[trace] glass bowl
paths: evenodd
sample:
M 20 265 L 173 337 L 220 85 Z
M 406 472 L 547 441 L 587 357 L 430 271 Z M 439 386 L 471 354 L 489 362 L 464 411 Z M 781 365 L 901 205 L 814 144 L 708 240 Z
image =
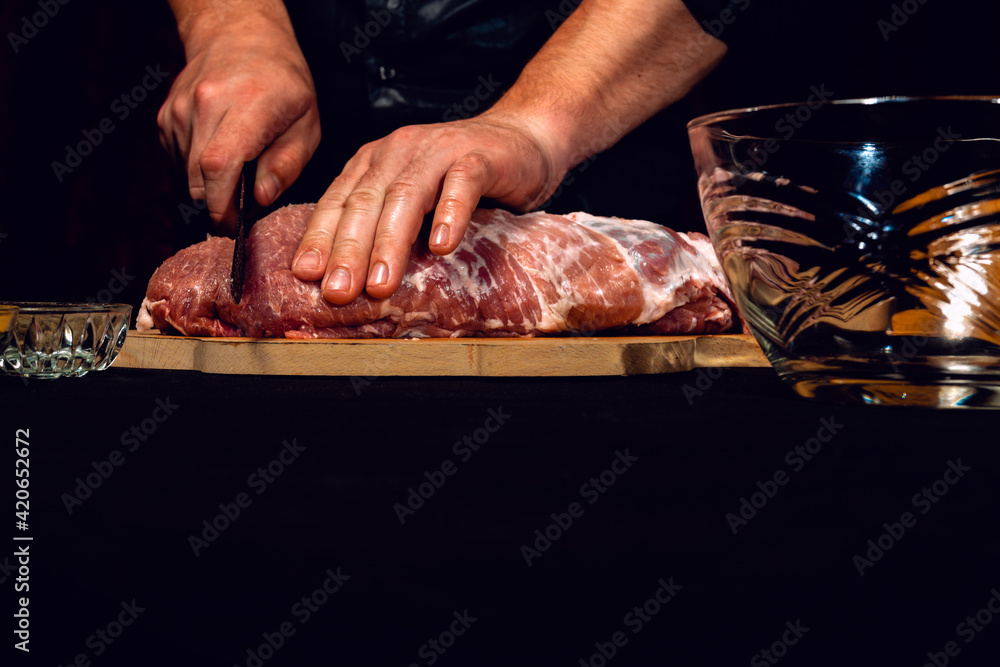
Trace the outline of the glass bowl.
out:
M 112 364 L 125 340 L 131 314 L 131 306 L 123 304 L 78 304 L 31 302 L 14 302 L 6 305 L 15 306 L 18 310 L 11 338 L 5 346 L 0 362 L 0 373 L 21 377 L 48 378 L 81 376 L 92 370 L 103 370 Z
M 780 377 L 802 396 L 898 405 L 1000 407 L 1000 99 L 987 97 L 885 98 L 781 105 L 723 112 L 697 118 L 688 125 L 701 202 L 709 233 L 745 320 Z
M 18 308 L 12 305 L 0 304 L 0 350 L 6 349 L 15 325 L 18 312 Z

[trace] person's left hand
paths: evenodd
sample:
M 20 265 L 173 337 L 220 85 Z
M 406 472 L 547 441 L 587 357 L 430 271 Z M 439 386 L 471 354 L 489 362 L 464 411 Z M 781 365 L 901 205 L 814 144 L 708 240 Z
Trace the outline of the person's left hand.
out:
M 383 139 L 364 145 L 346 165 L 318 203 L 293 260 L 293 273 L 302 280 L 322 280 L 323 297 L 338 305 L 348 304 L 366 290 L 373 298 L 388 298 L 399 288 L 424 216 L 434 210 L 429 244 L 432 251 L 441 255 L 455 251 L 482 196 L 519 210 L 528 210 L 545 201 L 558 185 L 567 168 L 557 161 L 526 123 L 510 114 L 487 112 L 475 118 L 447 123 L 402 127 Z

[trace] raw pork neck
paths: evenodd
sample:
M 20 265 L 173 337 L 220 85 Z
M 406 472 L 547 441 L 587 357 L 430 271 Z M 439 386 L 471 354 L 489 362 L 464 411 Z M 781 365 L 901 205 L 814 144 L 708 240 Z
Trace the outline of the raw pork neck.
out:
M 540 212 L 517 216 L 501 210 L 476 210 L 459 249 L 444 258 L 431 253 L 422 239 L 414 245 L 402 287 L 389 299 L 376 300 L 365 294 L 346 306 L 336 306 L 322 298 L 319 282 L 300 281 L 291 273 L 291 261 L 314 205 L 292 205 L 273 212 L 253 227 L 247 243 L 248 262 L 242 302 L 235 305 L 228 286 L 234 240 L 211 237 L 168 258 L 151 277 L 138 319 L 138 330 L 174 329 L 186 335 L 309 338 L 513 336 L 608 332 L 654 334 L 718 333 L 730 329 L 733 320 L 729 290 L 708 239 L 698 233 L 682 234 L 649 222 L 597 217 L 582 213 L 559 216 Z

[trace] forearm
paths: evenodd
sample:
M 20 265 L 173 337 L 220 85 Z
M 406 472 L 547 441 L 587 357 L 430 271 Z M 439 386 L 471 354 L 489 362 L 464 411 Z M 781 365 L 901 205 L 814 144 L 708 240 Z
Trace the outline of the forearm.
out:
M 577 10 L 565 21 L 523 71 L 516 83 L 489 113 L 516 116 L 526 123 L 554 160 L 553 168 L 560 173 L 612 144 L 661 109 L 681 99 L 700 80 L 712 70 L 726 52 L 726 45 L 705 33 L 680 0 L 583 0 Z
M 294 38 L 294 34 L 287 10 L 282 0 L 167 0 L 176 19 L 179 35 L 185 48 L 188 59 L 220 30 L 239 25 L 248 34 L 252 34 L 254 26 L 267 25 L 268 28 L 282 31 Z

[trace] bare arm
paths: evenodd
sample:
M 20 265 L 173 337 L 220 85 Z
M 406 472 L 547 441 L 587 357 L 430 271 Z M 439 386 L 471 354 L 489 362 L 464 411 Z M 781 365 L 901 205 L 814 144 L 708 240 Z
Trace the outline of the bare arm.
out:
M 681 99 L 716 66 L 727 50 L 724 44 L 704 32 L 680 0 L 585 0 L 527 65 L 516 83 L 488 113 L 507 114 L 521 119 L 554 158 L 559 180 L 574 165 L 605 149 L 660 110 Z
M 323 296 L 337 304 L 349 303 L 365 289 L 376 298 L 389 297 L 399 286 L 424 214 L 434 211 L 429 247 L 440 255 L 453 251 L 462 239 L 470 216 L 482 196 L 524 210 L 537 206 L 551 195 L 571 167 L 612 144 L 659 110 L 682 98 L 725 55 L 725 45 L 704 33 L 680 0 L 584 0 L 527 66 L 511 89 L 494 107 L 475 118 L 449 123 L 406 127 L 361 148 L 321 198 L 293 262 L 294 274 L 305 280 L 323 279 Z
M 191 198 L 205 200 L 213 220 L 231 226 L 235 220 L 233 196 L 243 162 L 259 156 L 254 193 L 258 202 L 268 205 L 298 177 L 320 140 L 319 117 L 312 77 L 295 37 L 285 6 L 280 0 L 170 0 L 188 63 L 175 81 L 158 117 L 162 144 L 186 164 Z

